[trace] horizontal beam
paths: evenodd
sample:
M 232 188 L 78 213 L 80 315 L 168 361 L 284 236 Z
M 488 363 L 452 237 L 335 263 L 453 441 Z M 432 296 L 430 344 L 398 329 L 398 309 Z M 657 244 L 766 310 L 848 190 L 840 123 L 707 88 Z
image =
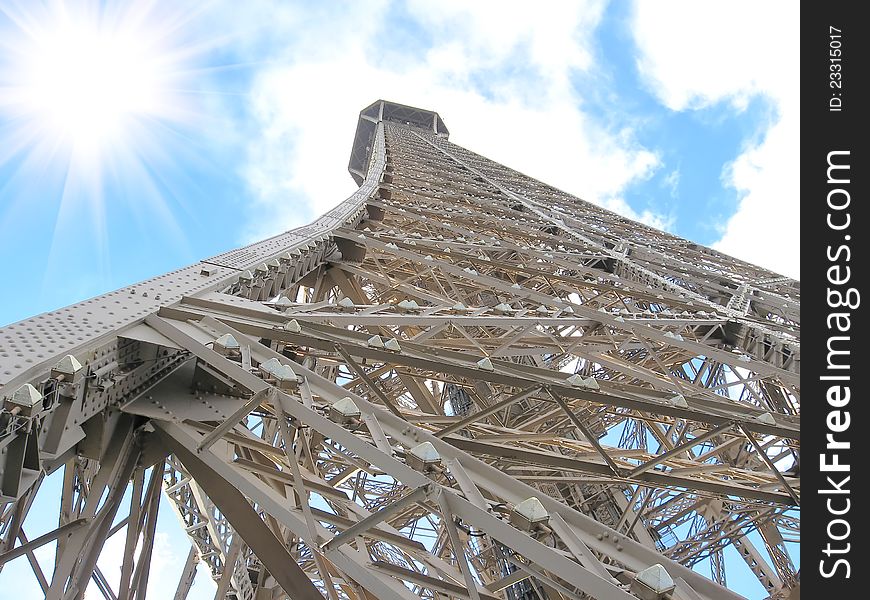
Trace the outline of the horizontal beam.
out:
M 770 425 L 757 421 L 759 410 L 717 398 L 686 397 L 687 409 L 665 403 L 672 393 L 627 384 L 611 385 L 606 382 L 599 382 L 601 389 L 597 391 L 573 387 L 564 382 L 565 374 L 542 368 L 495 360 L 493 371 L 479 369 L 476 364 L 477 358 L 465 353 L 435 348 L 405 340 L 401 342 L 402 352 L 394 352 L 368 347 L 366 334 L 321 324 L 305 323 L 300 333 L 293 333 L 254 321 L 219 314 L 213 315 L 184 306 L 160 310 L 161 317 L 181 320 L 196 319 L 211 316 L 239 332 L 257 339 L 267 339 L 334 352 L 337 343 L 348 356 L 436 372 L 520 388 L 546 384 L 564 398 L 580 399 L 590 402 L 717 425 L 737 421 L 753 432 L 793 439 L 800 439 L 799 422 L 790 423 L 785 415 L 776 415 L 782 422 Z
M 452 436 L 444 440 L 459 449 L 472 453 L 550 466 L 555 469 L 564 469 L 601 475 L 612 474 L 609 465 L 573 457 L 532 450 L 525 448 L 517 448 L 482 442 L 464 437 Z M 681 477 L 657 472 L 646 472 L 629 479 L 629 470 L 620 468 L 624 483 L 632 483 L 659 488 L 682 488 L 710 492 L 720 495 L 731 495 L 785 505 L 795 505 L 792 495 L 767 491 L 762 489 L 685 477 Z

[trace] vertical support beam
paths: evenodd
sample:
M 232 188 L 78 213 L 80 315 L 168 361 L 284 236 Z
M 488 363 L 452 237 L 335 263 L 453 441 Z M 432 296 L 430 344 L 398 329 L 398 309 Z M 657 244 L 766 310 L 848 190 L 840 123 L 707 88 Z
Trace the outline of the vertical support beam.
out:
M 243 541 L 240 535 L 236 532 L 227 552 L 222 571 L 213 600 L 224 600 L 229 589 L 238 559 L 243 545 Z
M 160 498 L 161 484 L 163 477 L 165 461 L 161 461 L 153 467 L 146 496 L 146 519 L 143 529 L 143 535 L 142 548 L 131 583 L 131 588 L 137 600 L 145 600 L 155 537 Z
M 118 600 L 129 600 L 130 581 L 132 576 L 134 554 L 139 536 L 139 520 L 144 482 L 144 469 L 138 467 L 134 473 L 129 515 L 127 521 L 126 539 L 121 569 L 121 576 L 118 591 Z
M 117 597 L 112 590 L 111 586 L 102 571 L 96 566 L 92 575 L 93 582 L 97 585 L 99 591 L 105 600 L 118 600 Z
M 73 497 L 77 476 L 78 467 L 77 458 L 72 458 L 65 463 L 64 468 L 60 507 L 58 522 L 59 527 L 68 523 L 72 520 L 73 510 Z M 55 554 L 56 562 L 59 557 L 63 555 L 66 543 L 68 538 L 64 537 L 58 538 Z
M 58 556 L 52 581 L 46 600 L 58 600 L 62 598 L 78 598 L 91 578 L 98 555 L 122 498 L 125 486 L 135 466 L 140 451 L 133 449 L 134 441 L 131 420 L 123 419 L 115 423 L 111 438 L 90 489 L 81 516 L 90 520 L 90 524 L 73 532 L 64 548 L 63 554 Z M 98 514 L 97 510 L 105 487 L 109 487 L 109 494 Z
M 465 547 L 458 535 L 453 519 L 453 515 L 448 501 L 443 490 L 437 496 L 442 515 L 442 525 L 445 529 L 449 538 L 453 551 L 454 557 L 464 578 L 469 596 L 471 600 L 480 600 L 480 595 L 465 553 Z
M 197 566 L 199 558 L 196 546 L 192 544 L 182 572 L 173 600 L 186 600 L 188 594 L 193 584 L 197 571 Z
M 69 588 L 64 596 L 65 600 L 79 599 L 83 597 L 89 580 L 93 576 L 97 561 L 105 543 L 112 523 L 123 498 L 127 482 L 132 474 L 139 457 L 139 449 L 131 449 L 128 454 L 120 471 L 109 487 L 109 492 L 104 505 L 94 520 L 96 527 L 82 554 L 81 560 L 71 576 Z

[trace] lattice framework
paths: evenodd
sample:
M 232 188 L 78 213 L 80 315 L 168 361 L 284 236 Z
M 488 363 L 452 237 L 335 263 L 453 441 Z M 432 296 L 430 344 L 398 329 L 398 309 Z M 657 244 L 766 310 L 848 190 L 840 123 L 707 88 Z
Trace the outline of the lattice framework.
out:
M 362 111 L 349 169 L 362 186 L 349 200 L 307 226 L 140 284 L 0 330 L 2 514 L 0 518 L 0 564 L 26 556 L 48 598 L 79 598 L 92 578 L 106 598 L 145 598 L 161 491 L 168 496 L 192 543 L 176 598 L 185 598 L 200 560 L 207 564 L 223 597 L 259 598 L 635 598 L 643 593 L 638 575 L 661 564 L 675 585 L 666 597 L 681 600 L 738 598 L 727 587 L 723 548 L 732 543 L 772 597 L 787 597 L 799 580 L 786 544 L 799 538 L 799 283 L 606 211 L 450 143 L 438 114 L 380 101 Z M 30 507 L 47 474 L 64 471 L 58 528 L 32 541 L 24 534 Z M 121 577 L 115 586 L 95 564 L 104 543 L 113 534 L 126 537 Z M 32 550 L 57 540 L 53 573 L 42 572 Z M 532 525 L 523 521 L 518 506 L 535 497 L 546 517 Z M 690 568 L 707 560 L 712 581 Z M 118 513 L 126 489 L 133 495 L 126 515 Z M 19 391 L 34 386 L 29 405 Z

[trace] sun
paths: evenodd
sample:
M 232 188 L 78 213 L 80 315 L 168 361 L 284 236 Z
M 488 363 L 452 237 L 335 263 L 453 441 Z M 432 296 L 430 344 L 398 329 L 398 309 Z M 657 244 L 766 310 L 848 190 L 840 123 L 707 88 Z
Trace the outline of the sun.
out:
M 0 109 L 17 127 L 22 144 L 55 156 L 67 156 L 70 165 L 98 168 L 120 151 L 136 154 L 136 147 L 145 145 L 148 128 L 183 118 L 184 99 L 178 92 L 185 54 L 171 45 L 172 23 L 163 23 L 154 13 L 137 7 L 137 3 L 52 2 L 47 4 L 20 5 L 18 13 L 4 15 L 16 25 L 11 32 L 15 38 L 0 43 L 0 52 L 5 52 L 8 60 L 0 63 Z
M 44 136 L 52 138 L 58 143 L 66 146 L 80 158 L 97 159 L 114 146 L 127 143 L 136 123 L 146 119 L 159 119 L 168 113 L 167 93 L 170 73 L 160 67 L 167 67 L 165 58 L 147 30 L 123 24 L 109 29 L 97 19 L 82 18 L 74 20 L 65 15 L 52 26 L 38 32 L 32 37 L 32 49 L 22 71 L 19 94 L 23 105 Z
M 93 265 L 94 276 L 106 280 L 111 274 L 112 239 L 136 231 L 152 232 L 158 222 L 160 235 L 181 246 L 186 237 L 176 219 L 187 208 L 188 190 L 197 191 L 192 174 L 208 173 L 212 165 L 203 158 L 228 129 L 218 74 L 223 72 L 222 40 L 215 34 L 207 3 L 112 0 L 55 0 L 0 2 L 0 228 L 21 218 L 30 225 L 15 234 L 41 240 L 35 247 L 46 256 L 45 288 L 55 285 L 69 260 L 85 260 Z
M 82 150 L 89 146 L 93 150 L 105 149 L 106 145 L 122 143 L 132 120 L 159 115 L 161 110 L 161 80 L 158 61 L 148 53 L 147 41 L 141 36 L 130 36 L 130 32 L 106 32 L 90 23 L 69 23 L 37 40 L 22 88 L 23 98 L 47 131 L 62 141 Z

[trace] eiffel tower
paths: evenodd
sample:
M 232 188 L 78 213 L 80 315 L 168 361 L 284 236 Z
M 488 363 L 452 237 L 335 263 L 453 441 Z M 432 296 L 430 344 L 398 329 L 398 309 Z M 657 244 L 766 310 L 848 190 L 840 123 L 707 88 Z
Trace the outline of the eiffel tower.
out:
M 770 598 L 798 598 L 800 577 L 786 545 L 799 540 L 799 282 L 619 216 L 455 145 L 438 113 L 379 100 L 360 112 L 348 168 L 360 189 L 311 224 L 128 287 L 0 329 L 0 570 L 12 560 L 28 561 L 47 599 L 80 599 L 91 582 L 106 599 L 143 600 L 149 582 L 161 494 L 167 496 L 191 544 L 175 598 L 185 599 L 201 562 L 217 583 L 217 598 L 405 600 L 414 598 L 488 600 L 721 600 L 742 598 L 728 587 L 734 562 L 742 559 Z M 123 547 L 120 573 L 103 573 L 96 561 L 113 535 Z M 32 510 L 42 493 L 59 506 L 57 515 Z M 52 565 L 37 562 L 35 550 L 54 549 Z

